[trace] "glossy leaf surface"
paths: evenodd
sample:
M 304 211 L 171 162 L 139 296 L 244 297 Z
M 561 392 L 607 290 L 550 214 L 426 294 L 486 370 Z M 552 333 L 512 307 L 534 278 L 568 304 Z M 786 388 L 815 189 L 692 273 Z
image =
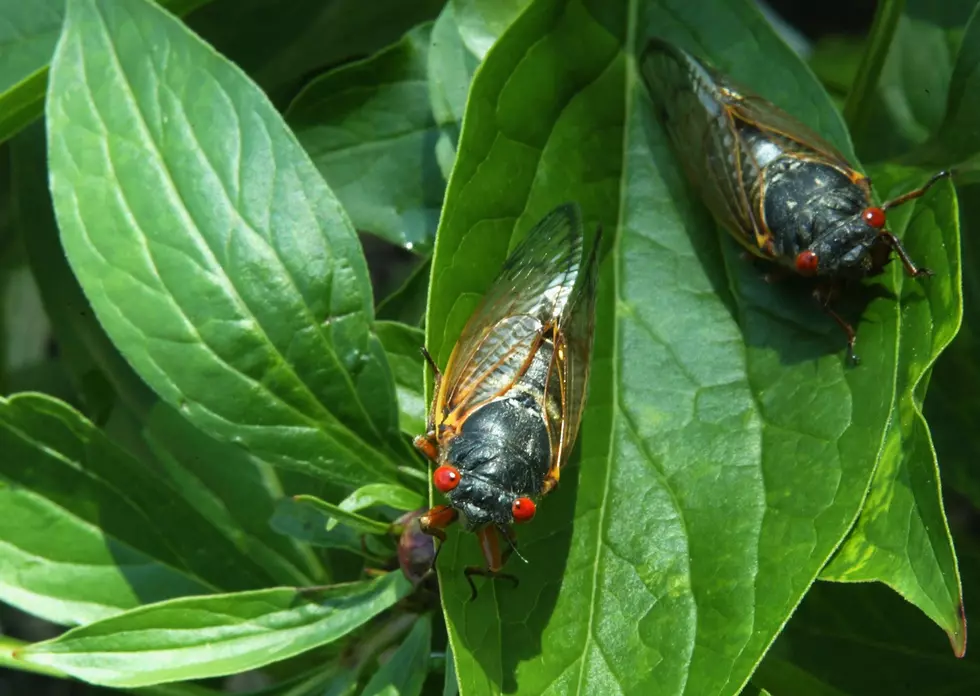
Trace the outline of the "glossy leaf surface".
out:
M 290 105 L 285 117 L 324 178 L 335 192 L 358 231 L 369 232 L 425 256 L 430 250 L 442 202 L 445 184 L 436 160 L 435 144 L 438 130 L 430 105 L 426 80 L 431 24 L 415 28 L 394 45 L 368 59 L 332 70 L 309 83 Z
M 532 4 L 491 49 L 474 80 L 436 246 L 427 323 L 427 345 L 443 367 L 457 335 L 517 237 L 561 200 L 578 200 L 590 225 L 602 224 L 610 240 L 602 267 L 591 392 L 580 438 L 580 460 L 517 535 L 528 566 L 512 559 L 507 568 L 522 584 L 484 583 L 472 605 L 461 567 L 479 561 L 475 540 L 456 532 L 439 558 L 444 601 L 462 693 L 474 694 L 519 688 L 534 692 L 739 693 L 767 647 L 857 517 L 879 454 L 897 388 L 899 335 L 923 330 L 923 318 L 900 321 L 901 306 L 886 297 L 871 298 L 859 326 L 860 370 L 846 367 L 839 330 L 813 307 L 806 293 L 769 285 L 717 229 L 684 179 L 635 70 L 633 55 L 653 33 L 708 56 L 721 69 L 794 114 L 846 152 L 851 150 L 843 125 L 827 97 L 764 22 L 741 2 L 598 3 L 550 1 Z M 899 283 L 895 263 L 879 282 Z M 943 240 L 928 236 L 929 254 L 938 254 Z
M 74 630 L 48 642 L 31 645 L 15 653 L 15 657 L 40 665 L 53 667 L 82 680 L 107 686 L 131 687 L 225 675 L 254 669 L 339 639 L 394 604 L 411 590 L 411 584 L 399 573 L 391 573 L 376 580 L 305 590 L 279 588 L 246 593 L 185 599 L 148 606 Z
M 206 593 L 218 588 L 241 589 L 260 587 L 269 579 L 243 552 L 221 536 L 163 480 L 116 447 L 102 433 L 65 404 L 40 395 L 20 395 L 0 402 L 0 492 L 5 521 L 0 527 L 0 562 L 3 600 L 60 624 L 72 625 L 103 618 L 142 604 L 184 595 Z
M 402 456 L 391 374 L 379 342 L 371 333 L 372 299 L 363 256 L 346 215 L 266 98 L 240 71 L 212 51 L 178 22 L 145 1 L 70 0 L 64 35 L 52 66 L 48 127 L 53 196 L 66 254 L 103 327 L 143 379 L 198 427 L 276 464 L 299 469 L 341 484 L 354 485 L 396 478 L 394 459 Z

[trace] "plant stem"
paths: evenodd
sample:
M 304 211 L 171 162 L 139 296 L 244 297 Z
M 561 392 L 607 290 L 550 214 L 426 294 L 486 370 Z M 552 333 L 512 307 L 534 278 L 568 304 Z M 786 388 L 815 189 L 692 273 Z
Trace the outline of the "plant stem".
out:
M 869 40 L 856 76 L 846 100 L 843 111 L 844 118 L 852 134 L 861 132 L 866 119 L 871 101 L 868 97 L 876 88 L 892 42 L 893 37 L 905 7 L 905 0 L 883 0 L 878 6 L 869 35 Z

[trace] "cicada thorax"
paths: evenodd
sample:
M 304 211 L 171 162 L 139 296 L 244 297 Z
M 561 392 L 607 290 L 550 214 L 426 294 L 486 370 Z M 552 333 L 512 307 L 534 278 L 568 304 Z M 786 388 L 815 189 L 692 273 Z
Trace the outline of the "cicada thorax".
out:
M 870 207 L 871 192 L 867 178 L 816 150 L 789 138 L 761 129 L 747 122 L 736 121 L 733 127 L 737 134 L 739 164 L 751 225 L 742 230 L 740 235 L 753 253 L 807 275 L 815 275 L 820 269 L 832 274 L 855 270 L 862 275 L 871 269 L 871 249 L 882 242 L 879 231 L 864 221 L 861 214 Z M 809 252 L 820 262 L 815 270 L 800 265 Z
M 443 430 L 444 436 L 440 441 L 441 461 L 459 471 L 459 483 L 447 493 L 450 504 L 460 512 L 468 530 L 478 529 L 489 524 L 504 525 L 515 521 L 514 502 L 520 499 L 534 499 L 539 495 L 554 461 L 556 436 L 550 424 L 561 421 L 560 383 L 553 368 L 555 347 L 552 338 L 545 338 L 540 343 L 524 372 L 498 396 L 482 404 L 455 420 L 457 426 Z

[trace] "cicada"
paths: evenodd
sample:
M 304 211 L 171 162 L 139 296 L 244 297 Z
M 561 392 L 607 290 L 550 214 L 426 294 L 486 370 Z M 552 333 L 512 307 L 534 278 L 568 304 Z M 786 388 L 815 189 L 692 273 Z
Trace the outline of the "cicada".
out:
M 586 398 L 594 322 L 599 231 L 585 256 L 580 211 L 576 204 L 563 204 L 544 217 L 513 250 L 456 343 L 444 372 L 440 372 L 427 352 L 422 349 L 435 374 L 434 395 L 427 421 L 427 433 L 414 438 L 416 447 L 437 465 L 432 475 L 435 488 L 447 496 L 449 505 L 436 505 L 419 519 L 423 531 L 445 541 L 445 528 L 458 519 L 478 537 L 487 567 L 466 567 L 465 574 L 475 597 L 474 575 L 507 577 L 516 583 L 514 576 L 501 573 L 506 558 L 517 545 L 511 524 L 529 522 L 535 515 L 537 501 L 555 487 L 576 439 Z M 503 553 L 499 533 L 508 544 Z
M 879 273 L 895 251 L 910 276 L 929 276 L 932 272 L 915 264 L 897 237 L 886 229 L 888 210 L 922 195 L 949 171 L 938 172 L 921 187 L 880 205 L 873 203 L 870 179 L 852 166 L 841 153 L 797 119 L 739 85 L 710 66 L 669 43 L 654 38 L 647 46 L 641 58 L 641 72 L 662 118 L 678 159 L 714 217 L 752 254 L 785 267 L 796 274 L 818 278 L 814 293 L 822 307 L 847 334 L 849 358 L 856 364 L 854 329 L 829 306 L 841 282 Z

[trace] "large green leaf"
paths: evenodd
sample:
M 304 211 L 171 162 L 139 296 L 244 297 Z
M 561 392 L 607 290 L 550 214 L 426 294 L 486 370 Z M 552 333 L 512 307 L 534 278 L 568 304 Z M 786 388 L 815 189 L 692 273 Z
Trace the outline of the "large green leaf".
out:
M 827 97 L 753 9 L 740 2 L 581 3 L 553 0 L 532 4 L 492 48 L 474 80 L 436 246 L 427 323 L 428 348 L 443 366 L 464 322 L 499 268 L 514 238 L 562 199 L 579 200 L 589 221 L 602 223 L 612 241 L 602 268 L 591 393 L 581 436 L 581 459 L 518 537 L 528 567 L 513 559 L 507 568 L 522 579 L 518 589 L 487 583 L 471 605 L 461 566 L 478 561 L 476 542 L 455 533 L 440 556 L 443 599 L 463 693 L 508 690 L 580 692 L 736 693 L 855 519 L 867 490 L 896 394 L 898 333 L 923 331 L 918 318 L 899 323 L 901 306 L 888 297 L 871 300 L 859 329 L 860 369 L 845 366 L 842 336 L 805 298 L 766 283 L 718 230 L 685 183 L 631 59 L 652 32 L 706 54 L 723 69 L 804 120 L 849 153 L 847 134 Z M 901 270 L 893 263 L 881 281 L 893 285 Z
M 431 109 L 426 79 L 431 25 L 426 24 L 412 30 L 398 43 L 366 60 L 343 66 L 319 77 L 307 85 L 287 109 L 286 119 L 322 174 L 337 195 L 358 230 L 374 233 L 394 243 L 426 256 L 430 251 L 446 186 L 436 160 L 435 145 L 439 130 Z
M 852 582 L 882 581 L 916 604 L 947 633 L 956 654 L 962 654 L 966 646 L 966 628 L 956 559 L 943 508 L 936 457 L 928 427 L 921 410 L 933 363 L 959 330 L 962 308 L 957 209 L 953 187 L 947 183 L 931 194 L 890 215 L 892 229 L 905 239 L 909 253 L 937 275 L 926 283 L 900 277 L 898 289 L 901 323 L 917 325 L 919 330 L 901 332 L 897 383 L 898 397 L 868 498 L 854 530 L 821 575 L 823 579 Z M 904 172 L 880 170 L 873 174 L 880 191 L 896 193 L 921 183 L 926 175 L 898 176 Z
M 238 673 L 279 661 L 341 638 L 391 606 L 411 591 L 412 585 L 399 573 L 390 573 L 376 580 L 339 585 L 317 590 L 281 588 L 246 593 L 181 599 L 144 607 L 70 631 L 53 640 L 28 646 L 16 652 L 15 657 L 34 664 L 55 668 L 84 681 L 115 687 L 133 687 Z
M 27 253 L 58 341 L 60 355 L 66 362 L 91 419 L 120 407 L 136 414 L 135 438 L 149 446 L 150 462 L 165 472 L 181 495 L 231 539 L 238 540 L 277 582 L 302 584 L 310 580 L 321 580 L 322 568 L 306 547 L 272 530 L 268 523 L 283 492 L 272 467 L 232 444 L 220 443 L 193 427 L 173 409 L 162 402 L 142 383 L 111 343 L 92 313 L 62 251 L 48 190 L 43 129 L 39 123 L 18 136 L 11 143 L 16 196 L 14 218 L 24 240 Z
M 0 585 L 3 600 L 58 623 L 71 624 L 95 620 L 144 603 L 209 591 L 215 588 L 237 590 L 266 586 L 270 578 L 247 554 L 222 535 L 168 483 L 117 448 L 102 433 L 67 406 L 46 396 L 27 394 L 0 401 L 0 492 L 5 521 L 0 527 L 0 563 L 3 581 Z
M 371 332 L 372 300 L 364 259 L 349 221 L 305 154 L 261 92 L 247 78 L 159 8 L 140 0 L 69 0 L 65 31 L 52 64 L 48 127 L 53 197 L 66 253 L 103 327 L 143 379 L 192 422 L 219 439 L 236 443 L 264 459 L 352 486 L 396 477 L 396 463 L 406 452 L 399 433 L 392 377 L 381 344 Z

